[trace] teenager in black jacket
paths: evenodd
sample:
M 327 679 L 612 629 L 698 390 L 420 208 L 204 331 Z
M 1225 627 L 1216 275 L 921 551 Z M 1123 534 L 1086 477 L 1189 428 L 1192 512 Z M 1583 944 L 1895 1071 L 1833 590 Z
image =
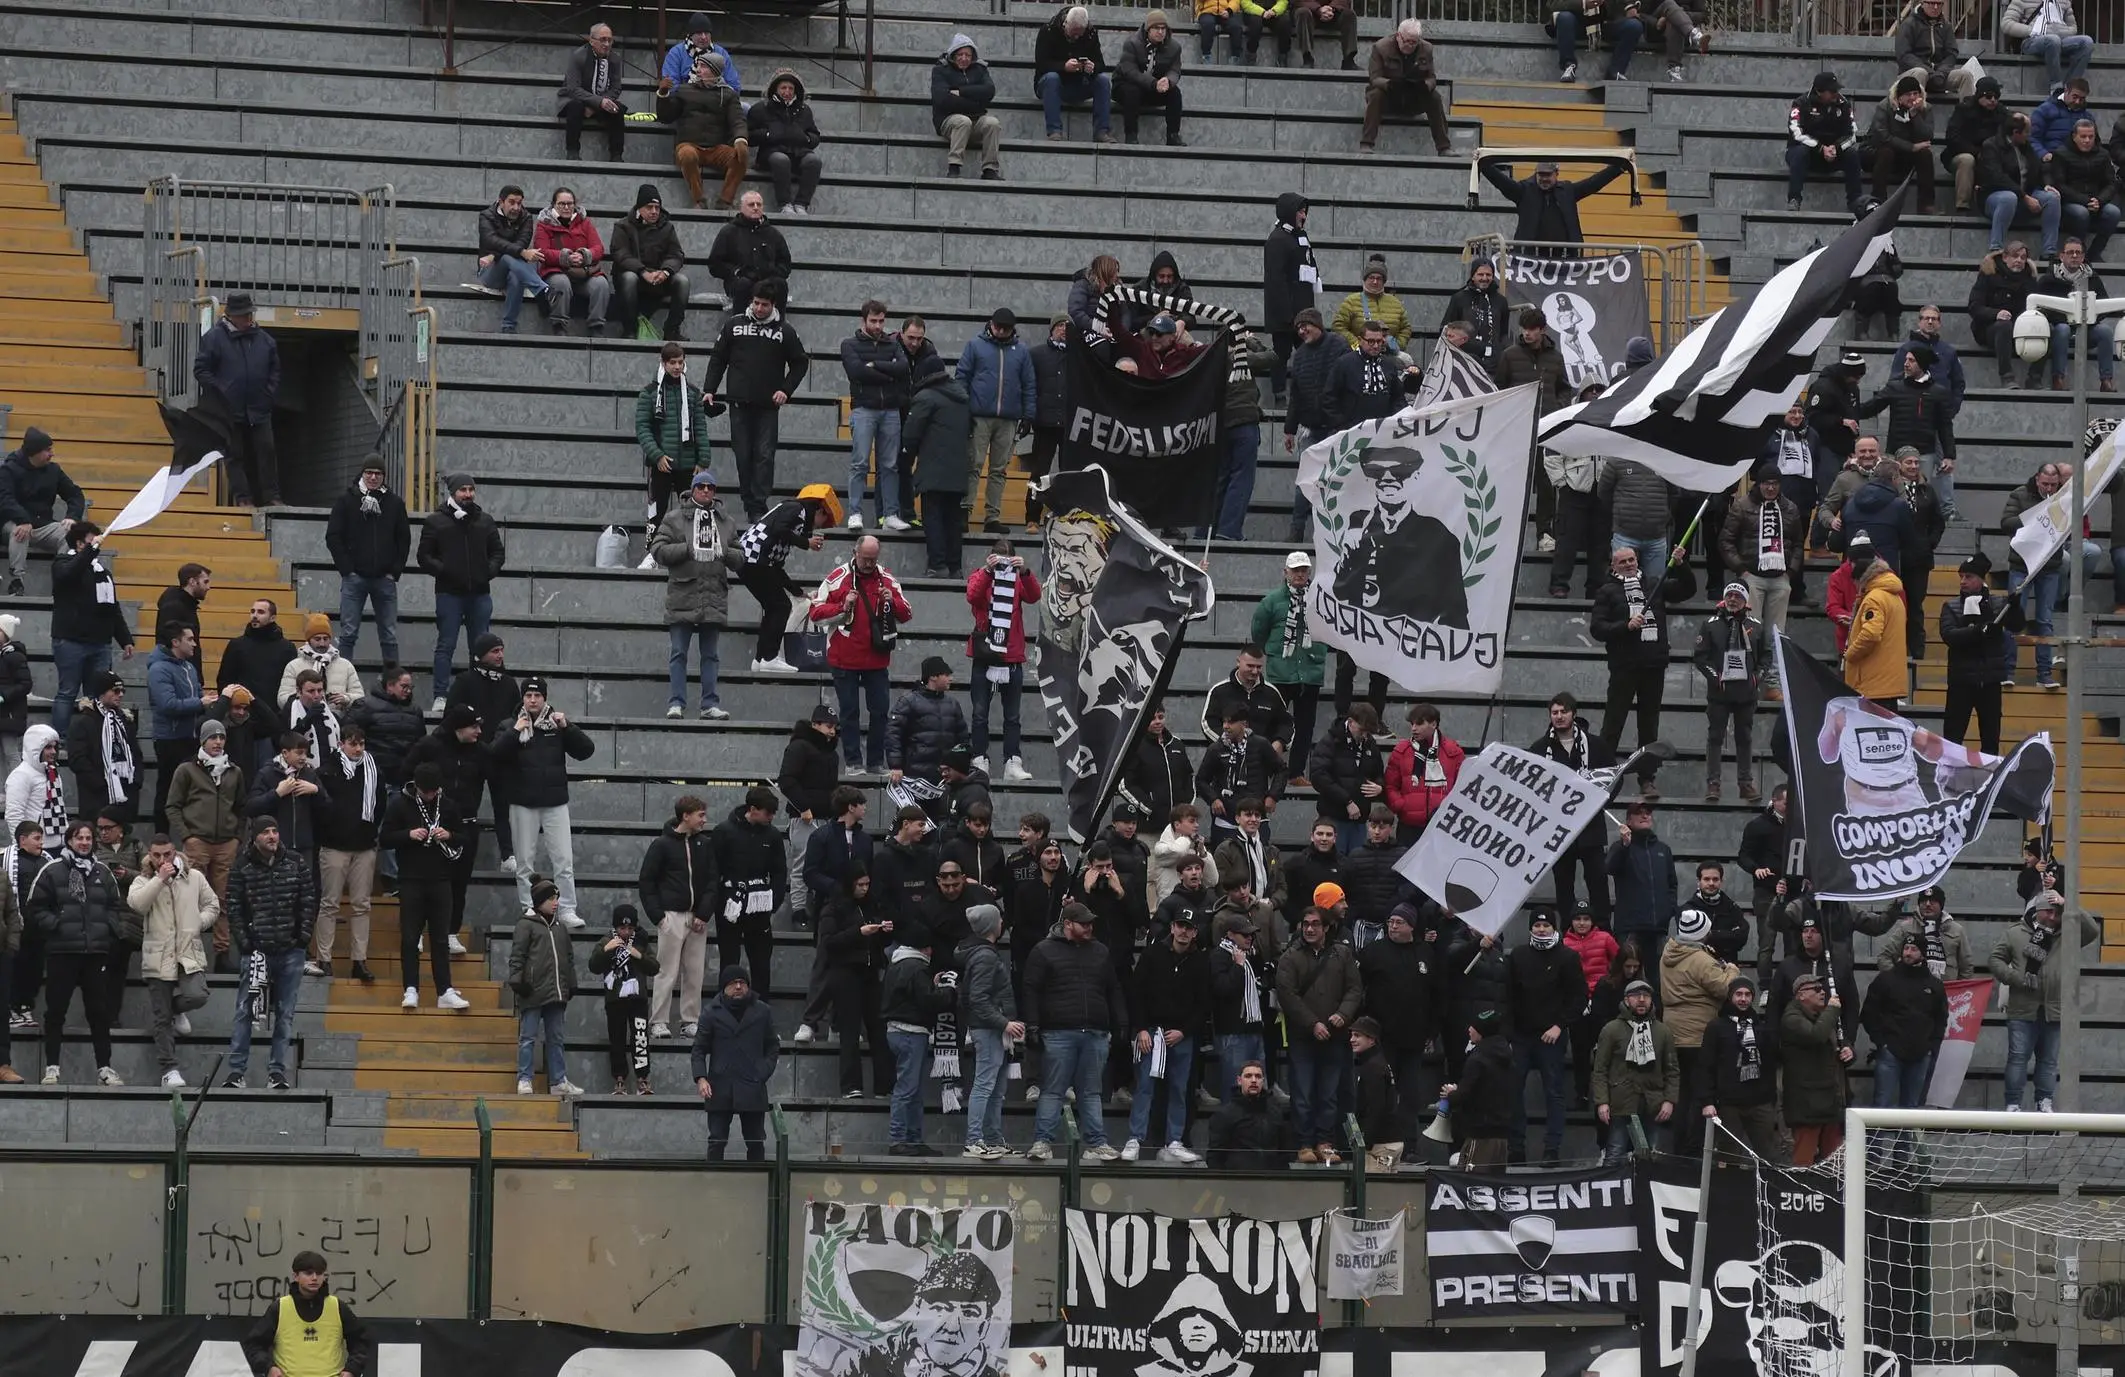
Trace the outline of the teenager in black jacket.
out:
M 1182 742 L 1167 729 L 1165 708 L 1154 705 L 1150 721 L 1132 756 L 1125 765 L 1120 790 L 1149 819 L 1167 818 L 1175 805 L 1192 800 L 1195 772 Z
M 463 930 L 466 899 L 476 858 L 477 822 L 493 759 L 482 741 L 482 727 L 472 707 L 461 705 L 445 708 L 442 723 L 408 751 L 403 765 L 410 781 L 424 764 L 433 765 L 448 809 L 465 827 L 464 843 L 457 857 L 448 862 L 451 941 Z
M 1719 1117 L 1730 1131 L 1744 1139 L 1760 1158 L 1777 1163 L 1784 1152 L 1779 1128 L 1777 1086 L 1778 1026 L 1756 1006 L 1756 981 L 1745 973 L 1732 978 L 1725 1007 L 1707 1028 L 1696 1068 L 1693 1102 L 1703 1105 L 1704 1118 Z
M 1401 1116 L 1395 1133 L 1387 1141 L 1403 1139 L 1413 1132 L 1428 1102 L 1423 1052 L 1427 1041 L 1438 1032 L 1436 995 L 1439 981 L 1432 946 L 1420 939 L 1429 922 L 1419 911 L 1421 901 L 1398 903 L 1388 917 L 1384 939 L 1371 942 L 1359 955 L 1359 968 L 1365 993 L 1365 1013 L 1377 1026 L 1375 1037 L 1399 1092 Z
M 1301 912 L 1314 901 L 1312 897 L 1319 884 L 1341 881 L 1342 856 L 1338 848 L 1338 830 L 1331 820 L 1324 817 L 1316 820 L 1311 828 L 1308 847 L 1286 862 L 1283 869 L 1286 886 L 1286 899 L 1282 912 L 1287 922 L 1295 928 Z
M 1878 974 L 1869 986 L 1860 1020 L 1875 1045 L 1875 1106 L 1890 1108 L 1923 1108 L 1937 1052 L 1947 1029 L 1948 1003 L 1943 982 L 1927 967 L 1923 940 L 1915 929 L 1906 934 L 1895 964 Z
M 637 890 L 642 912 L 648 915 L 656 934 L 656 955 L 659 966 L 646 1009 L 651 1037 L 668 1037 L 675 989 L 682 1032 L 697 1025 L 703 995 L 708 925 L 716 919 L 720 887 L 715 855 L 707 827 L 707 804 L 697 796 L 682 795 L 673 802 L 673 817 L 646 849 L 638 873 Z
M 1472 1169 L 1502 1172 L 1506 1168 L 1517 1087 L 1525 1084 L 1514 1076 L 1513 1053 L 1502 1014 L 1493 1008 L 1474 1015 L 1465 1031 L 1474 1044 L 1467 1053 L 1455 1082 L 1442 1088 L 1454 1137 L 1464 1144 L 1465 1164 Z M 1449 1045 L 1461 1044 L 1461 1036 L 1448 1036 Z
M 1544 1165 L 1554 1166 L 1560 1157 L 1570 1077 L 1567 1035 L 1587 1005 L 1587 986 L 1578 954 L 1562 942 L 1554 913 L 1537 909 L 1530 918 L 1528 943 L 1509 952 L 1506 962 L 1514 1050 L 1513 1085 L 1523 1089 L 1529 1070 L 1540 1071 L 1545 1104 Z M 1527 1128 L 1524 1093 L 1515 1093 L 1512 1118 L 1513 1160 L 1532 1160 L 1525 1147 Z
M 888 1046 L 882 1007 L 882 982 L 895 925 L 872 899 L 869 875 L 855 875 L 842 891 L 827 900 L 820 913 L 818 936 L 839 1044 L 840 1089 L 845 1098 L 856 1098 L 862 1093 L 862 1060 L 858 1034 L 871 1045 L 873 1095 L 888 1096 L 894 1081 L 894 1059 Z
M 506 555 L 500 530 L 492 517 L 476 503 L 476 484 L 468 474 L 452 474 L 444 480 L 450 496 L 424 523 L 415 558 L 420 569 L 434 580 L 437 615 L 447 632 L 436 637 L 432 683 L 435 696 L 443 696 L 450 682 L 459 626 L 476 640 L 487 633 L 491 614 L 490 586 L 504 566 Z
M 1122 1152 L 1122 1161 L 1135 1161 L 1145 1140 L 1162 1142 L 1157 1158 L 1162 1162 L 1194 1163 L 1201 1158 L 1184 1144 L 1192 1101 L 1191 1076 L 1197 1040 L 1211 1022 L 1210 961 L 1198 944 L 1199 920 L 1192 915 L 1178 915 L 1169 926 L 1165 942 L 1147 949 L 1136 965 L 1134 994 L 1129 1002 L 1137 1054 L 1136 1081 L 1130 1113 L 1130 1137 Z M 1163 1134 L 1152 1120 L 1155 1094 L 1164 1092 Z M 1162 1077 L 1153 1076 L 1158 1042 L 1164 1042 Z
M 788 897 L 788 871 L 780 837 L 771 826 L 778 799 L 772 790 L 755 785 L 712 834 L 712 845 L 721 897 L 717 931 L 719 954 L 724 967 L 738 965 L 741 947 L 754 990 L 764 995 L 769 989 L 773 945 L 772 914 Z

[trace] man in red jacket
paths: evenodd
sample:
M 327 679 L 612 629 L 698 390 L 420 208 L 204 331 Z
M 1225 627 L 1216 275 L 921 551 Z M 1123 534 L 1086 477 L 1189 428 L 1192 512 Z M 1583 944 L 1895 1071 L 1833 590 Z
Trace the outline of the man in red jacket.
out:
M 1026 781 L 1033 777 L 1022 765 L 1020 707 L 1025 665 L 1025 607 L 1043 596 L 1038 576 L 1015 553 L 1007 537 L 995 540 L 984 564 L 970 575 L 965 592 L 975 622 L 966 647 L 974 667 L 970 678 L 973 766 L 987 773 L 991 693 L 1001 693 L 1005 764 L 1002 777 L 1007 781 Z
M 1846 550 L 1846 562 L 1834 570 L 1829 580 L 1825 597 L 1825 612 L 1832 621 L 1838 655 L 1843 655 L 1859 599 L 1857 572 L 1866 568 L 1874 559 L 1874 548 L 1870 539 L 1864 532 L 1853 534 Z
M 851 561 L 836 568 L 826 579 L 822 597 L 810 606 L 810 621 L 834 623 L 827 645 L 827 660 L 839 696 L 841 755 L 849 773 L 885 774 L 885 729 L 890 708 L 889 662 L 901 628 L 912 620 L 912 610 L 896 580 L 879 564 L 880 544 L 875 535 L 859 538 Z M 859 730 L 859 709 L 868 707 L 868 732 Z
M 1400 824 L 1399 841 L 1406 846 L 1416 840 L 1455 784 L 1466 753 L 1460 744 L 1443 734 L 1439 710 L 1429 703 L 1417 703 L 1408 710 L 1410 737 L 1394 746 L 1385 775 L 1386 797 Z

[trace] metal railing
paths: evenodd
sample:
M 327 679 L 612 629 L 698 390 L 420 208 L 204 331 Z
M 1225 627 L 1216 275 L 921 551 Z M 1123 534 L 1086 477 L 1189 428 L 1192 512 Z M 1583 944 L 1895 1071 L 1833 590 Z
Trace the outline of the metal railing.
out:
M 151 217 L 151 240 L 147 246 L 141 343 L 143 365 L 154 379 L 160 399 L 181 410 L 197 402 L 197 389 L 192 367 L 202 333 L 214 323 L 214 304 L 206 288 L 204 252 L 198 246 L 155 244 Z
M 1463 245 L 1464 262 L 1485 256 L 1502 265 L 1509 252 L 1520 251 L 1545 259 L 1560 251 L 1571 251 L 1570 257 L 1583 259 L 1628 253 L 1636 257 L 1638 273 L 1648 292 L 1648 316 L 1656 346 L 1664 350 L 1679 342 L 1709 311 L 1708 256 L 1701 241 L 1691 240 L 1668 243 L 1589 240 L 1574 244 L 1520 241 L 1493 234 L 1468 238 Z M 1506 291 L 1501 266 L 1499 290 Z
M 370 395 L 382 425 L 377 444 L 390 482 L 415 511 L 432 510 L 436 496 L 435 453 L 437 375 L 435 349 L 438 320 L 435 308 L 422 302 L 419 259 L 410 256 L 387 259 L 380 266 L 375 304 L 362 313 L 362 357 L 375 363 Z

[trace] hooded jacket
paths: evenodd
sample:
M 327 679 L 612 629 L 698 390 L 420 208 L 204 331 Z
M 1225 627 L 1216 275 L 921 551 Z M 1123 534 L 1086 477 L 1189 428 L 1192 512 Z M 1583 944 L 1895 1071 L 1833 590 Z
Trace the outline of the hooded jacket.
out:
M 2006 930 L 1991 952 L 1988 965 L 1992 975 L 2007 989 L 2005 1016 L 2008 1020 L 2059 1022 L 2061 1017 L 2060 966 L 2053 958 L 2069 930 L 2063 922 L 2047 936 L 2040 933 L 2026 908 L 2024 917 Z M 2097 940 L 2101 930 L 2096 920 L 2084 913 L 2079 921 L 2079 939 L 2082 947 Z
M 462 597 L 485 596 L 505 564 L 505 548 L 498 524 L 476 501 L 457 507 L 454 498 L 443 501 L 424 523 L 415 559 L 421 570 L 435 580 L 436 591 Z
M 442 794 L 452 812 L 462 817 L 472 817 L 478 814 L 492 764 L 491 752 L 484 740 L 468 743 L 457 740 L 453 723 L 469 724 L 470 718 L 459 718 L 458 713 L 471 713 L 471 708 L 460 706 L 446 708 L 442 723 L 426 735 L 407 752 L 404 769 L 408 779 L 421 763 L 436 763 L 442 774 Z
M 795 161 L 818 147 L 821 138 L 803 81 L 793 70 L 785 67 L 777 70 L 764 86 L 765 94 L 754 102 L 747 113 L 746 127 L 755 158 L 763 162 L 770 154 L 781 153 Z M 786 102 L 779 97 L 778 89 L 784 81 L 794 84 L 795 89 L 791 99 Z
M 974 416 L 1033 421 L 1038 407 L 1038 389 L 1029 349 L 1023 339 L 1014 336 L 1007 343 L 998 341 L 986 326 L 965 344 L 954 372 L 959 384 L 965 389 Z
M 525 913 L 515 925 L 508 961 L 506 982 L 514 995 L 517 1009 L 535 1009 L 554 1004 L 566 1004 L 576 990 L 576 970 L 571 940 L 556 915 L 550 918 L 535 911 Z
M 1942 78 L 1961 62 L 1953 27 L 1945 17 L 1929 18 L 1919 6 L 1913 5 L 1896 26 L 1893 36 L 1896 66 L 1899 71 L 1923 69 L 1929 73 L 1929 87 L 1935 78 Z
M 1922 961 L 1912 966 L 1898 960 L 1884 968 L 1869 985 L 1861 1015 L 1861 1024 L 1878 1048 L 1889 1051 L 1903 1064 L 1915 1063 L 1938 1051 L 1948 1020 L 1948 1001 L 1943 983 Z
M 1917 551 L 1921 546 L 1915 513 L 1895 482 L 1869 478 L 1852 493 L 1841 512 L 1846 539 L 1864 530 L 1873 545 L 1877 556 L 1893 568 L 1899 568 L 1907 553 Z
M 12 846 L 14 825 L 22 821 L 43 819 L 47 804 L 54 790 L 40 758 L 46 746 L 59 743 L 59 733 L 48 724 L 38 723 L 28 727 L 23 734 L 20 760 L 7 776 L 5 810 L 8 846 Z M 67 810 L 63 807 L 43 835 L 47 853 L 55 853 L 64 840 Z M 55 790 L 64 802 L 67 793 L 63 765 L 54 765 L 59 772 Z
M 1279 194 L 1274 206 L 1277 223 L 1264 243 L 1264 322 L 1273 333 L 1295 330 L 1293 322 L 1299 311 L 1314 307 L 1321 282 L 1311 246 L 1300 242 L 1304 232 L 1296 228 L 1296 214 L 1310 205 L 1306 197 L 1293 191 Z
M 717 502 L 704 509 L 690 497 L 675 502 L 651 534 L 648 553 L 667 574 L 665 616 L 668 624 L 721 626 L 727 621 L 729 564 L 735 557 L 736 530 Z M 707 545 L 705 555 L 696 553 L 695 532 L 697 521 Z
M 86 500 L 83 493 L 55 460 L 38 467 L 32 465 L 19 448 L 0 459 L 0 524 L 42 526 L 54 521 L 53 502 L 63 502 L 65 517 L 79 522 L 86 516 Z
M 368 579 L 388 577 L 395 581 L 404 573 L 411 544 L 411 527 L 405 503 L 388 485 L 370 494 L 358 479 L 336 499 L 327 522 L 326 541 L 336 569 L 342 574 Z
M 961 115 L 976 120 L 987 114 L 996 94 L 995 83 L 987 65 L 981 61 L 976 43 L 964 33 L 955 33 L 931 71 L 930 84 L 933 129 L 941 135 L 943 122 L 952 115 Z M 960 48 L 974 50 L 975 58 L 963 72 L 951 60 Z
M 214 926 L 220 915 L 220 904 L 203 873 L 190 866 L 181 854 L 173 858 L 175 874 L 166 881 L 156 872 L 145 872 L 133 879 L 127 897 L 128 906 L 142 920 L 141 972 L 144 979 L 175 981 L 183 974 L 196 974 L 208 970 L 201 934 Z
M 835 740 L 819 730 L 808 719 L 795 722 L 786 745 L 775 785 L 783 797 L 788 815 L 795 818 L 809 812 L 814 820 L 824 825 L 832 822 L 831 797 L 839 778 L 839 759 Z
M 654 222 L 643 221 L 640 206 L 614 223 L 610 245 L 610 256 L 615 272 L 640 274 L 654 269 L 676 274 L 684 270 L 686 253 L 680 243 L 676 223 L 662 212 Z
M 1844 681 L 1860 696 L 1872 699 L 1898 699 L 1910 692 L 1910 680 L 1906 658 L 1906 609 L 1903 584 L 1896 574 L 1878 558 L 1863 580 L 1860 601 L 1846 645 L 1843 667 Z
M 1478 257 L 1471 264 L 1469 275 L 1463 286 L 1451 296 L 1441 319 L 1441 327 L 1456 320 L 1467 322 L 1474 329 L 1467 351 L 1488 369 L 1494 367 L 1497 357 L 1512 339 L 1511 313 L 1507 300 L 1497 284 L 1495 261 Z M 1480 288 L 1474 281 L 1475 269 L 1489 266 L 1493 272 L 1492 286 Z
M 1115 81 L 1127 83 L 1146 93 L 1154 93 L 1158 78 L 1173 78 L 1176 86 L 1183 64 L 1184 49 L 1177 32 L 1169 24 L 1165 40 L 1154 47 L 1150 42 L 1147 22 L 1123 39 L 1114 71 Z
M 735 213 L 714 238 L 707 260 L 708 271 L 727 286 L 736 283 L 753 284 L 768 278 L 788 280 L 792 261 L 785 237 L 763 214 L 758 220 L 749 218 L 741 212 Z M 726 315 L 726 326 L 746 317 L 748 302 L 733 300 Z M 770 319 L 770 324 L 781 322 L 779 309 Z
M 1923 100 L 1924 86 L 1916 77 L 1904 76 L 1897 79 L 1890 94 L 1877 104 L 1863 144 L 1866 151 L 1870 153 L 1886 148 L 1905 156 L 1912 155 L 1917 143 L 1934 141 L 1935 133 L 1931 107 Z M 1923 97 L 1916 105 L 1908 108 L 1898 105 L 1898 97 L 1913 91 Z
M 1009 1023 L 1018 1021 L 1017 999 L 1014 991 L 1010 960 L 998 944 L 979 937 L 971 937 L 956 949 L 955 960 L 960 972 L 958 987 L 962 1027 L 1001 1033 Z
M 732 146 L 747 135 L 746 113 L 739 95 L 718 77 L 706 83 L 694 80 L 690 77 L 656 99 L 657 117 L 670 125 L 674 145 L 690 144 L 704 150 Z
M 901 454 L 916 457 L 912 482 L 919 492 L 950 497 L 966 493 L 969 485 L 969 450 L 973 429 L 973 416 L 967 389 L 955 376 L 934 367 L 916 387 L 901 429 Z
M 712 397 L 729 374 L 724 398 L 734 405 L 772 408 L 776 391 L 792 397 L 808 373 L 808 357 L 800 337 L 777 308 L 764 320 L 756 319 L 747 308 L 727 312 L 711 350 L 703 388 Z

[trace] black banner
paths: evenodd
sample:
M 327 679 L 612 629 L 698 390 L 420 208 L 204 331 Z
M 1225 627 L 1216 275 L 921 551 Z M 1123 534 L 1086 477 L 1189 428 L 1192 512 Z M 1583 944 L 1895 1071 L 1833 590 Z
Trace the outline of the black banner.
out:
M 1634 1313 L 1638 1309 L 1636 1265 L 1638 1233 L 1632 1207 L 1635 1181 L 1627 1166 L 1589 1171 L 1493 1174 L 1433 1170 L 1426 1181 L 1426 1246 L 1433 1315 L 1441 1322 L 1491 1317 Z
M 1106 469 L 1053 474 L 1037 489 L 1048 516 L 1044 534 L 1047 581 L 1037 645 L 1037 680 L 1055 735 L 1058 769 L 1068 806 L 1068 831 L 1074 842 L 1090 839 L 1146 722 L 1148 706 L 1162 690 L 1178 655 L 1186 621 L 1207 617 L 1214 601 L 1211 579 L 1111 497 Z
M 1190 1219 L 1069 1209 L 1067 1219 L 1064 1340 L 1070 1377 L 1237 1377 L 1316 1377 L 1320 1365 L 1319 1294 L 1313 1267 L 1321 1226 L 1319 1218 L 1273 1222 L 1239 1218 Z
M 1651 337 L 1648 289 L 1637 251 L 1572 258 L 1548 258 L 1508 252 L 1497 267 L 1512 313 L 1531 306 L 1542 311 L 1563 358 L 1572 395 L 1589 382 L 1608 383 L 1624 374 L 1627 341 L 1636 336 Z
M 1207 526 L 1211 516 L 1219 452 L 1218 420 L 1230 371 L 1230 335 L 1221 329 L 1181 371 L 1163 379 L 1147 379 L 1120 371 L 1097 356 L 1072 324 L 1065 359 L 1066 416 L 1058 451 L 1058 468 L 1066 473 L 1097 467 L 1109 474 L 1114 497 L 1134 509 L 1145 522 L 1158 528 Z

